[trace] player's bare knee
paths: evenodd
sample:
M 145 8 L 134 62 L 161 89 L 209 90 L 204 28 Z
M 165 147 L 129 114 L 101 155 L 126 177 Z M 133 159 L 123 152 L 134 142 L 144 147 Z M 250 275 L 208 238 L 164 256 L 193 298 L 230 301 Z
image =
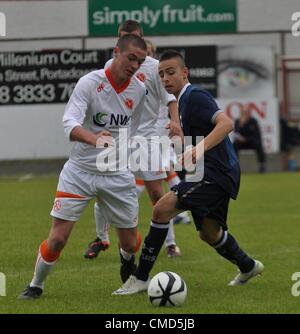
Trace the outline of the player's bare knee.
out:
M 153 220 L 159 222 L 164 222 L 168 221 L 168 213 L 165 209 L 165 205 L 164 205 L 159 202 L 154 206 L 153 211 Z
M 207 233 L 201 231 L 199 234 L 200 239 L 205 242 L 207 242 L 208 238 L 208 237 Z
M 53 252 L 60 252 L 65 246 L 67 242 L 67 237 L 63 235 L 58 235 L 51 237 L 48 241 L 48 246 L 50 251 Z
M 155 191 L 151 191 L 149 194 L 153 203 L 156 204 L 160 199 L 163 195 L 160 191 L 154 190 Z
M 135 251 L 136 246 L 136 242 L 123 242 L 121 247 L 125 252 L 130 253 L 134 253 Z
M 210 245 L 213 245 L 217 243 L 219 239 L 218 237 L 218 233 L 217 233 L 210 231 L 201 231 L 200 234 L 201 241 L 202 240 Z

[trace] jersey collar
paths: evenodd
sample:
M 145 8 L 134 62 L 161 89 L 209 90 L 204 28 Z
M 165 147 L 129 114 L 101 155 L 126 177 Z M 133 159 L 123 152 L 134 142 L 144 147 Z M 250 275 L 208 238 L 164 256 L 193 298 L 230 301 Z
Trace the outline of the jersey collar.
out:
M 106 76 L 112 87 L 113 87 L 117 94 L 118 94 L 122 92 L 128 87 L 130 83 L 130 79 L 124 83 L 124 84 L 120 86 L 114 81 L 112 76 L 111 74 L 110 67 L 105 70 L 105 72 Z
M 182 89 L 178 97 L 178 105 L 180 100 L 181 97 L 185 92 L 189 85 L 190 85 L 192 84 L 188 82 Z

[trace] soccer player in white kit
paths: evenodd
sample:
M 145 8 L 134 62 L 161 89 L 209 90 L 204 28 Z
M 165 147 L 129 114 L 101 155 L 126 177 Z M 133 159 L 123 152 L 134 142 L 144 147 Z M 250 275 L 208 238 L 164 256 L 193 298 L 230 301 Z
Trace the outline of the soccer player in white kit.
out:
M 169 189 L 176 185 L 181 181 L 177 174 L 173 168 L 177 161 L 176 154 L 174 148 L 170 145 L 169 147 L 162 146 L 161 157 L 162 161 L 162 165 L 166 170 L 167 176 L 164 180 L 168 185 Z M 176 216 L 170 221 L 170 225 L 168 233 L 166 239 L 165 244 L 166 250 L 168 257 L 176 257 L 181 255 L 180 248 L 176 245 L 173 224 L 181 222 L 184 224 L 190 223 L 190 218 L 187 212 L 185 211 Z M 157 120 L 155 126 L 157 135 L 160 137 L 169 137 L 169 132 L 168 125 L 170 121 L 168 110 L 167 106 L 161 103 L 159 109 Z M 145 39 L 147 46 L 147 55 L 154 58 L 156 53 L 156 48 L 152 41 Z M 145 187 L 145 182 L 141 179 L 136 179 L 136 183 L 137 191 L 139 196 L 144 191 Z
M 132 258 L 138 249 L 140 242 L 137 230 L 138 202 L 135 187 L 134 177 L 127 167 L 119 164 L 117 160 L 114 168 L 99 172 L 103 165 L 98 165 L 111 149 L 105 146 L 118 142 L 118 138 L 122 129 L 130 128 L 131 136 L 135 135 L 144 107 L 146 88 L 134 75 L 146 58 L 146 44 L 141 37 L 130 34 L 120 38 L 114 50 L 115 58 L 109 68 L 91 72 L 80 79 L 77 84 L 67 105 L 63 118 L 63 123 L 65 131 L 70 140 L 75 141 L 71 154 L 60 175 L 53 208 L 51 212 L 53 219 L 52 226 L 48 238 L 40 245 L 33 278 L 31 282 L 18 298 L 25 299 L 32 299 L 40 297 L 43 291 L 46 278 L 57 261 L 62 250 L 66 244 L 75 223 L 79 218 L 91 199 L 96 198 L 104 216 L 116 229 L 119 239 L 120 251 L 124 260 L 121 265 L 129 276 L 131 261 L 125 261 Z
M 156 124 L 159 112 L 159 107 L 161 103 L 167 107 L 170 115 L 171 120 L 169 126 L 169 132 L 170 136 L 178 135 L 182 136 L 182 131 L 180 126 L 176 99 L 174 95 L 168 94 L 162 85 L 158 73 L 158 60 L 151 57 L 147 56 L 145 61 L 137 72 L 135 76 L 145 83 L 148 92 L 145 104 L 145 111 L 142 115 L 137 135 L 145 137 L 150 142 L 150 138 L 159 135 L 156 130 Z M 89 244 L 88 248 L 84 255 L 85 257 L 90 259 L 94 258 L 99 254 L 100 250 L 106 250 L 109 246 L 109 237 L 108 230 L 110 221 L 105 220 L 97 203 L 95 203 L 95 213 L 97 238 Z M 153 205 L 164 195 L 162 184 L 162 180 L 167 176 L 165 172 L 152 171 L 139 171 L 134 173 L 136 177 L 144 181 L 149 195 Z M 143 36 L 142 28 L 137 21 L 129 20 L 119 26 L 118 34 L 120 38 L 128 33 Z M 169 235 L 169 245 L 175 245 L 175 237 L 172 224 Z M 105 66 L 107 66 L 111 63 L 112 59 L 110 59 Z M 175 251 L 179 251 L 178 247 Z

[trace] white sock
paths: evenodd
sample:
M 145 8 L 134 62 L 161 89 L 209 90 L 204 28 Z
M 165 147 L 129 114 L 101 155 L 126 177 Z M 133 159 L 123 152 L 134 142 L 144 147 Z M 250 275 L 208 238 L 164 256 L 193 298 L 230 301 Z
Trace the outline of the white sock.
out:
M 145 188 L 145 185 L 143 181 L 144 180 L 136 179 L 136 188 L 137 196 L 140 197 L 140 195 L 144 192 Z
M 38 287 L 42 289 L 44 289 L 44 283 L 50 272 L 57 261 L 50 262 L 46 262 L 42 257 L 40 252 L 39 250 L 35 268 L 34 275 L 32 280 L 30 284 L 31 287 Z
M 104 242 L 108 242 L 109 244 L 109 225 L 106 221 L 104 217 L 101 212 L 100 208 L 97 202 L 96 202 L 94 206 L 94 213 L 96 224 L 96 230 L 97 236 Z
M 167 181 L 169 188 L 170 189 L 174 186 L 178 184 L 181 181 L 177 174 L 173 176 L 169 179 Z
M 174 230 L 173 220 L 171 218 L 169 225 L 168 232 L 165 242 L 165 247 L 167 247 L 171 245 L 176 245 L 175 239 L 175 235 Z
M 189 211 L 185 211 L 180 213 L 177 215 L 183 218 L 189 217 L 188 212 Z
M 188 212 L 189 211 L 185 211 L 178 214 L 178 216 L 180 216 L 182 220 L 182 224 L 183 223 L 185 224 L 190 223 L 190 218 Z
M 121 248 L 120 247 L 120 251 L 122 256 L 125 260 L 130 261 L 133 255 L 132 253 L 129 253 L 125 251 Z

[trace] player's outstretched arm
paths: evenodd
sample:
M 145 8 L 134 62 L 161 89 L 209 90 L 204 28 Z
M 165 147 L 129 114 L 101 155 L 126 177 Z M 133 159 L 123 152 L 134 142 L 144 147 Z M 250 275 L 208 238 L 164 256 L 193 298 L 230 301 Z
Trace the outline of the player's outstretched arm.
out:
M 215 146 L 221 142 L 230 132 L 234 130 L 234 125 L 232 120 L 227 116 L 223 113 L 219 113 L 216 118 L 215 121 L 215 126 L 213 130 L 210 133 L 204 140 L 204 152 L 207 151 Z M 197 148 L 198 144 L 196 147 Z
M 179 164 L 183 165 L 187 170 L 193 170 L 194 166 L 198 160 L 202 157 L 204 153 L 218 144 L 234 129 L 234 126 L 232 120 L 224 114 L 220 112 L 217 116 L 215 120 L 215 127 L 208 136 L 195 146 L 188 146 L 182 155 L 178 157 Z
M 75 126 L 71 132 L 70 137 L 71 141 L 77 141 L 85 143 L 90 145 L 99 147 L 99 145 L 101 145 L 105 148 L 105 144 L 109 145 L 111 141 L 111 134 L 108 130 L 104 130 L 98 133 L 93 133 L 90 131 L 80 126 Z

